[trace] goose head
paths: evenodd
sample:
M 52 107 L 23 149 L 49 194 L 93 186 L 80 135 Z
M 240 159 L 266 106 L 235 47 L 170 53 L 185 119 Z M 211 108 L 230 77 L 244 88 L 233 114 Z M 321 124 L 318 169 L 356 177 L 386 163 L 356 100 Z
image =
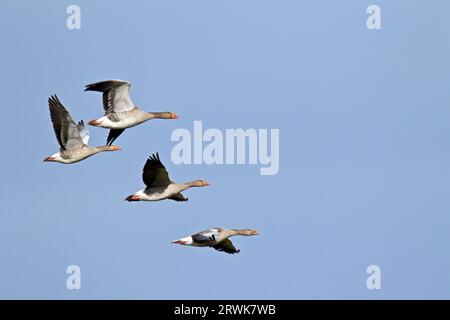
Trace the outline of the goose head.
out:
M 103 151 L 118 151 L 123 149 L 121 147 L 112 145 L 113 146 L 109 146 L 97 147 L 99 148 Z
M 259 235 L 259 232 L 253 229 L 245 229 L 241 230 L 234 230 L 236 234 L 246 236 L 250 236 Z
M 206 181 L 204 180 L 196 180 L 191 183 L 192 188 L 193 187 L 203 187 L 211 185 Z
M 179 117 L 176 113 L 170 112 L 149 112 L 149 113 L 153 118 L 164 119 L 178 119 Z

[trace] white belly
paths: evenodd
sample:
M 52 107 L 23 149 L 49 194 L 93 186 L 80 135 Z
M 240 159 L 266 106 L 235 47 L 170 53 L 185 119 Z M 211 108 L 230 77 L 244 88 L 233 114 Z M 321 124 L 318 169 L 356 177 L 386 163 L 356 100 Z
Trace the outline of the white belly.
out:
M 150 190 L 149 194 L 143 192 L 143 189 L 142 191 L 143 195 L 141 195 L 141 199 L 144 201 L 158 201 L 166 199 L 175 194 L 181 191 L 179 186 L 175 184 L 170 184 L 166 189 L 162 190 L 154 189 L 155 190 Z
M 119 114 L 118 119 L 119 117 L 118 121 L 112 121 L 106 116 L 103 117 L 97 120 L 101 121 L 100 127 L 111 129 L 125 129 L 133 127 L 140 124 L 144 122 L 149 119 L 143 119 L 137 120 L 137 119 L 133 117 L 129 117 L 123 116 L 122 118 Z

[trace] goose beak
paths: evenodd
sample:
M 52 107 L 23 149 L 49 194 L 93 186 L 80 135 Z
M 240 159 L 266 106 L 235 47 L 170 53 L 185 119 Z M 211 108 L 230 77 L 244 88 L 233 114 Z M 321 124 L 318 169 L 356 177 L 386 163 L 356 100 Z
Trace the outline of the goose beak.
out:
M 179 116 L 177 114 L 173 113 L 170 114 L 170 119 L 179 119 Z
M 131 196 L 128 196 L 125 200 L 130 202 L 133 201 L 140 201 L 140 198 L 138 196 L 134 195 L 129 195 Z
M 187 244 L 185 242 L 180 240 L 175 240 L 177 241 L 173 241 L 170 243 L 185 245 L 183 244 Z
M 209 186 L 210 185 L 209 182 L 205 181 L 204 180 L 202 186 Z
M 101 122 L 97 120 L 92 120 L 88 122 L 88 124 L 93 126 L 97 126 L 101 124 Z
M 51 156 L 46 158 L 42 161 L 45 162 L 49 162 L 57 160 L 53 157 Z

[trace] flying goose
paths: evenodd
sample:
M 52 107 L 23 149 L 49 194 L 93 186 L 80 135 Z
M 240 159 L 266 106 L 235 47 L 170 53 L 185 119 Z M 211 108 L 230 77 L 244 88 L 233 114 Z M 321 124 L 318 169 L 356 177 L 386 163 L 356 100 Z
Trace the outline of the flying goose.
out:
M 46 162 L 57 162 L 67 164 L 75 163 L 85 159 L 97 153 L 104 151 L 114 151 L 121 150 L 121 148 L 117 146 L 107 146 L 93 147 L 88 145 L 89 133 L 82 120 L 77 124 L 76 124 L 69 113 L 64 107 L 56 95 L 52 95 L 48 100 L 51 119 L 56 137 L 60 146 L 60 151 L 45 159 Z
M 211 247 L 216 250 L 225 252 L 231 254 L 239 253 L 241 250 L 236 249 L 231 241 L 229 237 L 237 235 L 248 236 L 258 235 L 259 233 L 257 231 L 250 229 L 244 229 L 240 230 L 232 229 L 212 228 L 193 235 L 173 241 L 171 242 L 173 243 L 190 246 L 203 247 Z
M 103 106 L 105 111 L 104 116 L 98 119 L 88 122 L 89 125 L 111 129 L 107 138 L 107 145 L 111 145 L 122 133 L 125 129 L 133 127 L 151 119 L 157 118 L 162 119 L 178 119 L 177 114 L 170 112 L 146 112 L 135 106 L 131 99 L 129 94 L 131 83 L 127 81 L 119 80 L 109 80 L 85 85 L 85 91 L 94 91 L 103 92 Z
M 155 154 L 149 157 L 143 169 L 142 177 L 145 184 L 146 188 L 138 191 L 132 195 L 129 196 L 124 200 L 129 201 L 157 201 L 167 199 L 178 201 L 189 201 L 180 192 L 192 187 L 202 187 L 207 186 L 210 184 L 203 180 L 197 180 L 181 184 L 178 184 L 170 180 L 167 170 L 161 162 L 158 153 Z

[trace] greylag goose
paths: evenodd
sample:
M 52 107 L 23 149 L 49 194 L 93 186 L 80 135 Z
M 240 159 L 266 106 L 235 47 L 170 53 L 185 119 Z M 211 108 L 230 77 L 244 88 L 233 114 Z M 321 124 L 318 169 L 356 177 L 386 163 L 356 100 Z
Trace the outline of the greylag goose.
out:
M 121 150 L 121 148 L 117 146 L 107 146 L 93 147 L 88 145 L 89 133 L 82 120 L 77 124 L 76 124 L 69 113 L 61 103 L 56 95 L 52 95 L 48 100 L 51 119 L 56 137 L 60 146 L 60 151 L 45 159 L 43 161 L 52 162 L 57 162 L 67 164 L 78 162 L 87 158 L 99 152 L 106 151 L 114 151 Z
M 178 201 L 189 201 L 180 192 L 192 187 L 202 187 L 210 185 L 207 181 L 201 180 L 197 180 L 181 184 L 176 183 L 170 180 L 167 170 L 161 162 L 158 153 L 155 154 L 149 157 L 143 169 L 142 179 L 147 187 L 138 191 L 132 195 L 128 196 L 125 200 L 130 201 L 157 201 L 167 199 Z
M 216 250 L 225 252 L 231 254 L 239 253 L 241 250 L 236 249 L 231 241 L 229 237 L 237 235 L 248 236 L 258 235 L 259 234 L 256 230 L 248 229 L 238 230 L 234 229 L 212 228 L 193 235 L 173 241 L 171 242 L 173 243 L 190 246 L 203 247 L 211 247 Z
M 160 119 L 178 119 L 178 116 L 172 112 L 146 112 L 135 106 L 131 99 L 129 94 L 131 83 L 127 81 L 119 80 L 109 80 L 85 85 L 85 91 L 94 91 L 103 92 L 103 98 L 104 116 L 98 119 L 87 122 L 91 125 L 111 129 L 107 138 L 107 145 L 111 145 L 123 132 L 125 129 L 133 127 L 151 119 L 159 118 Z

